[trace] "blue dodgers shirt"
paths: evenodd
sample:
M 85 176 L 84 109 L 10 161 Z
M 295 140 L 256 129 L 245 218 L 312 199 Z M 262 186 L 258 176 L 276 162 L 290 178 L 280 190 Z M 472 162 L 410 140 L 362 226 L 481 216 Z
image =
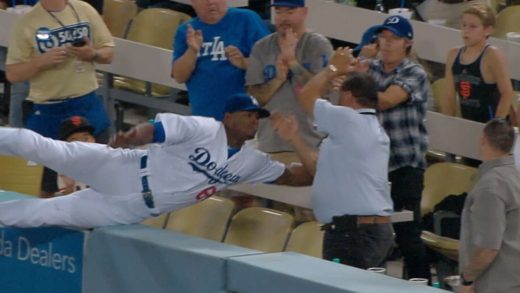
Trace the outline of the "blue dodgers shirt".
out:
M 212 117 L 218 120 L 223 119 L 225 100 L 234 93 L 245 91 L 245 71 L 236 67 L 230 63 L 225 54 L 225 48 L 230 45 L 236 46 L 244 56 L 248 57 L 255 42 L 268 34 L 268 29 L 256 13 L 245 9 L 229 8 L 222 20 L 216 24 L 205 24 L 198 17 L 180 26 L 175 35 L 173 57 L 174 61 L 181 57 L 188 48 L 186 41 L 187 28 L 189 23 L 195 30 L 202 30 L 203 36 L 203 43 L 197 61 L 196 67 L 190 78 L 186 83 L 193 115 Z

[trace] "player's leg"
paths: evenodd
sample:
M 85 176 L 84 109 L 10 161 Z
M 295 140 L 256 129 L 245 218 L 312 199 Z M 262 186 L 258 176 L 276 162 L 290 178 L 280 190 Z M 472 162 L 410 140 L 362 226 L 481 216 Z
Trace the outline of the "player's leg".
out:
M 29 199 L 15 200 L 4 202 L 0 202 L 0 224 L 13 227 L 68 226 L 66 227 L 88 228 L 92 228 L 112 225 L 136 223 L 142 221 L 147 215 L 144 207 L 140 210 L 133 207 L 133 201 L 126 199 L 124 202 L 122 197 L 118 200 L 113 200 L 114 197 L 103 196 L 91 189 L 86 189 L 69 195 L 46 199 Z
M 0 154 L 19 156 L 48 167 L 60 173 L 80 181 L 103 193 L 116 194 L 132 193 L 142 189 L 139 184 L 139 158 L 142 152 L 136 151 L 110 148 L 105 145 L 79 142 L 69 143 L 46 138 L 32 131 L 24 129 L 0 127 Z

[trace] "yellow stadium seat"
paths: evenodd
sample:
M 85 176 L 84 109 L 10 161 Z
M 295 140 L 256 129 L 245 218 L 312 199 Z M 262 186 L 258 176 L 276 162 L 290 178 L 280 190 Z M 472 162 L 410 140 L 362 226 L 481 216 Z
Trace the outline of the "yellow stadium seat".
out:
M 440 78 L 431 84 L 433 98 L 434 100 L 434 108 L 436 112 L 443 113 L 443 102 L 446 86 L 446 82 L 445 78 Z M 446 159 L 446 153 L 435 150 L 428 150 L 427 154 L 427 158 L 429 162 L 444 162 Z M 460 108 L 458 100 L 458 97 L 454 97 L 456 98 L 455 108 L 456 106 L 456 116 L 460 118 Z
M 134 1 L 128 0 L 104 0 L 103 5 L 103 13 L 102 17 L 106 25 L 111 33 L 113 37 L 124 38 L 126 31 L 131 20 L 137 13 L 138 8 Z
M 323 240 L 324 232 L 320 230 L 321 225 L 317 221 L 312 221 L 303 223 L 296 227 L 292 232 L 289 238 L 285 251 L 291 251 L 300 253 L 319 258 L 322 258 L 322 252 Z
M 442 100 L 444 99 L 445 89 L 447 85 L 446 82 L 445 78 L 441 78 L 433 82 L 431 86 L 432 88 L 432 92 L 434 100 L 434 106 L 436 111 L 442 113 L 443 111 Z M 456 100 L 455 104 L 456 110 L 456 116 L 460 118 L 460 107 L 458 95 L 457 94 L 455 98 Z
M 196 204 L 171 213 L 166 224 L 165 229 L 216 241 L 222 241 L 230 219 L 235 207 L 234 202 L 229 199 L 217 196 L 213 196 L 205 200 Z
M 442 284 L 446 284 L 447 279 L 444 277 L 456 274 L 458 271 L 459 245 L 459 240 L 453 239 L 454 238 L 444 237 L 439 235 L 428 231 L 422 231 L 421 238 L 424 244 L 429 248 L 440 255 L 442 257 L 435 257 L 433 264 L 435 268 L 437 273 L 437 277 Z
M 291 231 L 294 220 L 292 216 L 287 213 L 265 208 L 254 207 L 244 209 L 238 212 L 232 219 L 224 241 L 226 243 L 266 252 L 279 252 L 283 250 L 289 235 Z
M 426 170 L 424 176 L 424 186 L 422 194 L 421 207 L 421 214 L 423 215 L 433 211 L 434 206 L 447 196 L 453 194 L 460 194 L 469 191 L 475 183 L 477 175 L 477 168 L 472 167 L 457 163 L 445 162 L 430 165 Z
M 153 46 L 171 50 L 173 49 L 173 45 L 174 35 L 179 25 L 191 19 L 190 15 L 168 9 L 156 8 L 150 8 L 141 11 L 134 17 L 130 25 L 126 38 L 129 40 Z
M 458 262 L 458 258 L 459 254 L 458 250 L 459 248 L 459 240 L 447 237 L 440 236 L 434 233 L 427 231 L 422 231 L 421 238 L 425 244 L 427 246 L 445 256 L 450 259 Z
M 509 114 L 509 120 L 512 121 L 512 125 L 518 127 L 520 126 L 518 122 L 520 117 L 519 118 L 517 114 L 518 106 L 518 100 L 520 97 L 520 92 L 518 91 L 514 91 L 514 96 L 511 104 L 511 108 Z
M 509 1 L 507 0 L 490 0 L 489 6 L 495 10 L 495 12 L 498 12 L 502 10 L 502 8 L 506 6 L 506 1 Z
M 514 111 L 515 110 L 516 110 L 518 106 L 518 100 L 520 97 L 520 91 L 514 91 L 514 96 L 512 101 L 512 105 L 511 105 Z
M 41 180 L 43 171 L 43 167 L 34 163 L 18 157 L 4 156 L 0 154 L 0 189 L 18 192 L 24 194 L 37 196 L 40 191 Z
M 141 11 L 133 18 L 129 27 L 126 39 L 137 42 L 166 49 L 173 50 L 173 45 L 174 35 L 179 25 L 191 19 L 190 15 L 168 9 L 156 8 L 150 8 Z M 120 80 L 116 79 L 114 85 L 116 87 L 132 91 L 143 94 L 157 96 L 166 96 L 170 94 L 170 88 L 162 85 L 153 84 L 147 90 L 146 82 L 138 80 L 124 78 Z
M 437 112 L 442 112 L 442 101 L 446 84 L 446 80 L 444 78 L 440 78 L 431 84 L 432 92 L 434 100 L 434 107 Z
M 508 32 L 520 32 L 520 5 L 512 5 L 514 6 L 509 6 L 504 9 L 498 13 L 494 30 L 492 36 L 503 39 L 505 39 Z

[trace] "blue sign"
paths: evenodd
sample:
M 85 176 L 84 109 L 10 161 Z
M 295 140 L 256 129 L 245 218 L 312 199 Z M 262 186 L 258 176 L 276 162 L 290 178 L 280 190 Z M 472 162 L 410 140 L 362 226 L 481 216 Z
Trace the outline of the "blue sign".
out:
M 55 227 L 37 228 L 27 229 L 0 227 L 0 282 L 1 292 L 18 293 L 36 292 L 43 293 L 81 293 L 83 260 L 84 232 Z

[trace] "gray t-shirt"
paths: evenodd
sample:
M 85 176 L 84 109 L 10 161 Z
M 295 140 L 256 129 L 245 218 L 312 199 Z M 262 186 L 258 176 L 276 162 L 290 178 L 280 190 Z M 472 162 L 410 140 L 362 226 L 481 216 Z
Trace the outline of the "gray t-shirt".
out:
M 289 72 L 287 81 L 282 85 L 265 106 L 269 110 L 275 110 L 284 113 L 290 113 L 294 114 L 300 126 L 301 133 L 309 146 L 316 148 L 323 136 L 316 131 L 312 121 L 306 114 L 300 106 L 297 100 L 295 88 L 295 83 L 292 82 L 292 74 Z M 280 51 L 278 44 L 278 33 L 273 33 L 258 41 L 253 48 L 249 60 L 248 69 L 246 75 L 246 86 L 256 85 L 263 84 L 276 77 L 276 61 Z M 297 45 L 296 52 L 296 57 L 299 63 L 313 74 L 317 73 L 327 65 L 329 58 L 333 53 L 333 49 L 327 38 L 320 34 L 312 32 L 307 32 L 302 35 Z M 268 121 L 264 119 L 260 121 L 258 133 L 259 149 L 265 152 L 273 152 L 292 151 L 292 147 L 279 138 L 272 128 Z
M 461 270 L 467 266 L 476 249 L 481 248 L 499 250 L 496 258 L 490 265 L 475 281 L 475 292 L 484 293 L 503 293 L 520 292 L 520 271 L 518 267 L 520 260 L 520 172 L 515 168 L 513 156 L 507 156 L 483 163 L 479 168 L 479 180 L 466 199 L 462 215 L 459 263 Z

